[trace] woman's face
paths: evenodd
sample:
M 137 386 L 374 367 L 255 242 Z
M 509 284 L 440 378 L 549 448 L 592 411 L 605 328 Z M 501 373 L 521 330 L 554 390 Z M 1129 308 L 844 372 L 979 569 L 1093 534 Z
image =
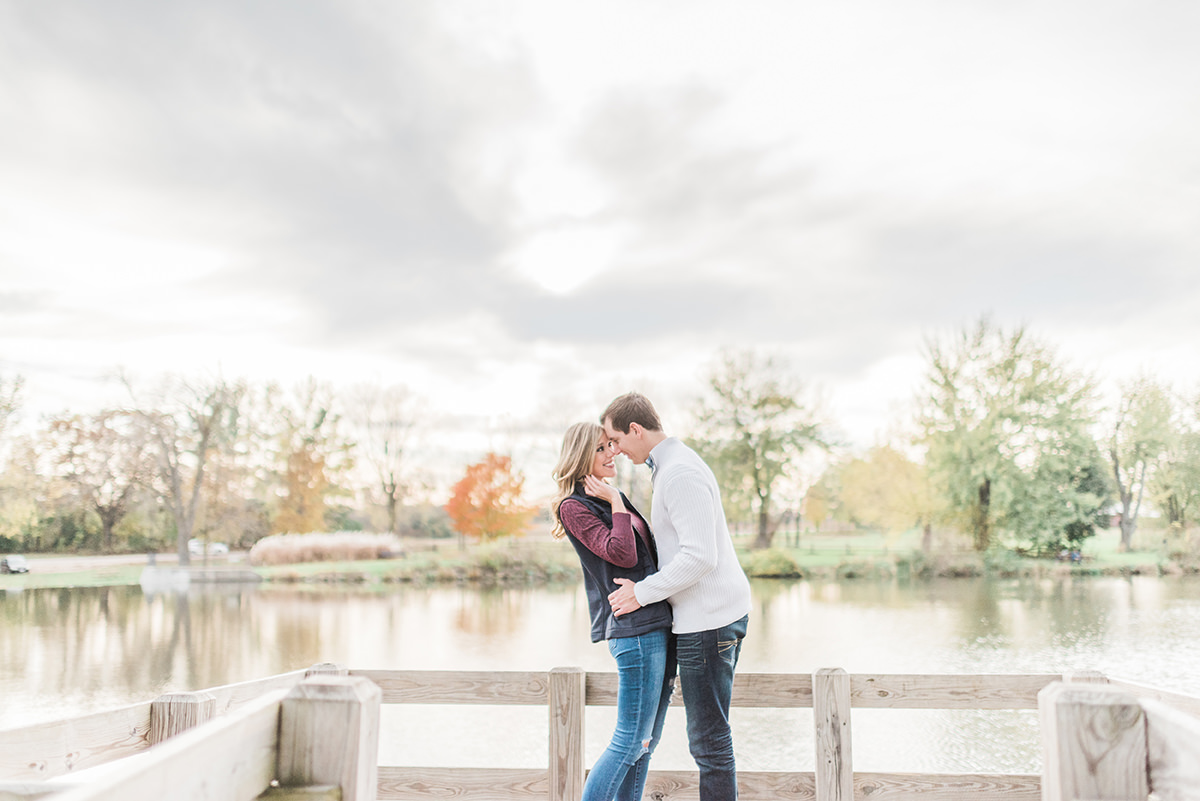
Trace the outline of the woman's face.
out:
M 616 476 L 615 465 L 615 449 L 606 437 L 596 446 L 590 473 L 597 478 L 610 478 Z

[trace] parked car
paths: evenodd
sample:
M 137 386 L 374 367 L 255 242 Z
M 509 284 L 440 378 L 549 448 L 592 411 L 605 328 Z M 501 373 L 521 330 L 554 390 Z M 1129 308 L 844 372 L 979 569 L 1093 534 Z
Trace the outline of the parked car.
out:
M 0 573 L 29 573 L 28 563 L 25 557 L 20 555 L 13 555 L 0 559 Z
M 197 538 L 193 538 L 188 541 L 188 550 L 191 555 L 203 555 L 205 552 L 205 546 L 202 540 Z M 220 542 L 209 542 L 207 548 L 208 555 L 220 555 L 227 554 L 229 551 L 227 544 Z

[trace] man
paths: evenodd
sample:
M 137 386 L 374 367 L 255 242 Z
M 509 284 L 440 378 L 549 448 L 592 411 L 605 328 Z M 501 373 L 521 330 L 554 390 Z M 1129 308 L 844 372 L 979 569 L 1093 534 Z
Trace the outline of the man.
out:
M 650 401 L 638 393 L 628 393 L 613 400 L 600 419 L 613 446 L 636 464 L 650 465 L 653 490 L 651 517 L 661 570 L 636 583 L 623 579 L 614 580 L 620 586 L 608 597 L 615 615 L 625 614 L 665 598 L 672 607 L 680 684 L 686 710 L 689 747 L 700 771 L 700 801 L 732 801 L 737 798 L 736 770 L 729 719 L 733 677 L 751 606 L 749 583 L 738 562 L 727 527 L 718 486 L 711 470 L 694 451 L 676 438 L 667 436 Z

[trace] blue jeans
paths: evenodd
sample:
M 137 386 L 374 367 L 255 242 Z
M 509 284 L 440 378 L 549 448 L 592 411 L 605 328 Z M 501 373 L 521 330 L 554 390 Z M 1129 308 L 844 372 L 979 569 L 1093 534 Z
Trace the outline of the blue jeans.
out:
M 619 686 L 618 690 L 616 727 L 610 743 L 588 774 L 582 794 L 582 801 L 639 801 L 645 784 L 649 760 L 660 738 L 675 679 L 675 642 L 670 630 L 663 629 L 632 637 L 608 640 L 609 648 L 617 662 Z
M 747 616 L 721 628 L 677 635 L 678 667 L 681 689 L 686 711 L 689 747 L 699 769 L 699 796 L 702 801 L 734 801 L 737 797 L 736 771 L 729 717 L 734 672 L 748 624 Z

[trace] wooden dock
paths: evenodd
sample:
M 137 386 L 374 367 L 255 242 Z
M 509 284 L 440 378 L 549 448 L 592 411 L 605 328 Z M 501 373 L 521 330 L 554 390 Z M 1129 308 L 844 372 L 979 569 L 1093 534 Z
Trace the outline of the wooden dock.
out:
M 483 801 L 579 801 L 586 772 L 582 745 L 586 707 L 616 705 L 617 675 L 564 667 L 545 672 L 409 671 L 352 670 L 325 664 L 299 671 L 193 693 L 178 693 L 111 711 L 0 732 L 0 801 L 50 798 L 54 801 L 232 801 L 312 799 L 423 801 L 436 797 Z M 835 667 L 808 674 L 738 673 L 734 689 L 734 707 L 813 709 L 815 762 L 814 771 L 738 771 L 742 801 L 839 801 L 918 798 L 934 801 L 1075 801 L 1124 800 L 1200 801 L 1200 699 L 1089 674 L 979 675 L 849 674 Z M 1038 709 L 1043 741 L 1043 774 L 855 772 L 852 765 L 851 728 L 854 708 L 985 710 Z M 550 718 L 547 764 L 545 769 L 430 768 L 377 765 L 381 704 L 452 704 L 544 706 Z M 688 801 L 699 797 L 696 771 L 650 771 L 644 798 L 660 801 Z M 99 776 L 79 773 L 107 764 Z

